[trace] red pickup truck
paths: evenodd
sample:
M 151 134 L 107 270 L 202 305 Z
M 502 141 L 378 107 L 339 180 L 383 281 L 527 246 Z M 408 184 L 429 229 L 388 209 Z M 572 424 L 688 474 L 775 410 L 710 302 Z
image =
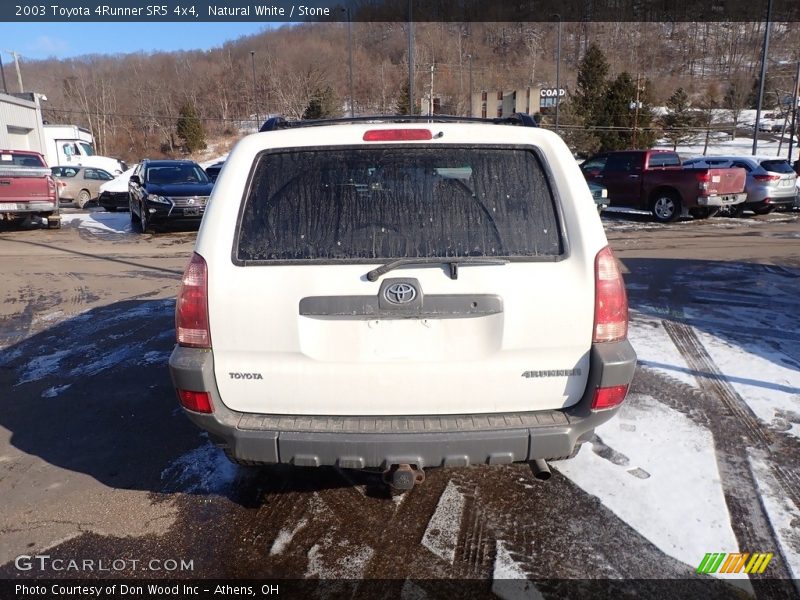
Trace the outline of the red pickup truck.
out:
M 47 227 L 55 229 L 61 226 L 56 186 L 50 170 L 41 154 L 35 152 L 15 150 L 0 150 L 0 221 L 21 222 L 28 218 L 46 219 Z
M 626 150 L 595 155 L 580 165 L 587 181 L 607 187 L 610 206 L 622 206 L 651 211 L 658 222 L 674 221 L 683 215 L 689 214 L 696 218 L 705 218 L 715 215 L 721 208 L 732 206 L 744 202 L 747 196 L 745 191 L 746 171 L 740 168 L 683 168 L 678 153 L 661 150 Z

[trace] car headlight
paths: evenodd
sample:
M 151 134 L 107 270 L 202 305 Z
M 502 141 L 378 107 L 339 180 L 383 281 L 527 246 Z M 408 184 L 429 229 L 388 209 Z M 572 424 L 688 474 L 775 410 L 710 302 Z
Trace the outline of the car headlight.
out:
M 151 202 L 159 203 L 164 204 L 171 204 L 171 202 L 165 197 L 153 194 L 149 194 L 146 199 Z

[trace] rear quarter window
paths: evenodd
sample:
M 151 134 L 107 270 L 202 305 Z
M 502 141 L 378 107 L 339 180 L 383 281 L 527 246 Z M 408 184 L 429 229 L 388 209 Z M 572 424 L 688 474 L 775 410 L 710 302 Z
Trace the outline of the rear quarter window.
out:
M 790 165 L 787 160 L 764 160 L 760 162 L 761 167 L 768 171 L 778 173 L 794 173 L 794 171 Z
M 407 257 L 422 258 L 481 256 L 538 259 L 553 259 L 564 252 L 555 199 L 541 160 L 528 148 L 397 147 L 335 148 L 266 152 L 257 158 L 241 213 L 234 256 L 239 262 L 288 261 L 369 261 Z

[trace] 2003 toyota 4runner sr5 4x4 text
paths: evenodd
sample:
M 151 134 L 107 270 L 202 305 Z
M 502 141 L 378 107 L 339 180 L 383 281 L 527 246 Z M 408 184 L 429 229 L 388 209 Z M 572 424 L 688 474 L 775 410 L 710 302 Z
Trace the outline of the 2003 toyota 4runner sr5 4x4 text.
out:
M 531 126 L 530 116 L 491 121 L 383 119 L 296 123 L 275 119 L 237 144 L 216 184 L 200 228 L 193 256 L 184 274 L 176 309 L 177 345 L 170 359 L 172 378 L 185 411 L 235 462 L 383 469 L 398 488 L 424 479 L 422 468 L 535 461 L 569 458 L 619 408 L 634 374 L 635 354 L 627 339 L 628 305 L 622 276 L 608 244 L 589 189 L 566 144 L 554 133 Z

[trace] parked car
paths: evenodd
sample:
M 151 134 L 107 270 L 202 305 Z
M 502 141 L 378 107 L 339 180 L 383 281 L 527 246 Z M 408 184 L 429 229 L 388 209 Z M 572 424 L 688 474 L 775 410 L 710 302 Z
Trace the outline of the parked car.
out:
M 706 218 L 714 215 L 722 207 L 738 204 L 745 201 L 744 187 L 745 175 L 744 170 L 683 168 L 678 153 L 662 150 L 628 150 L 600 154 L 586 160 L 580 167 L 588 182 L 605 185 L 611 206 L 624 206 L 651 211 L 658 222 L 670 222 L 687 213 L 696 218 Z
M 213 185 L 203 170 L 196 162 L 185 160 L 151 160 L 145 159 L 138 165 L 129 179 L 129 208 L 131 215 L 131 222 L 144 233 L 159 223 L 181 220 L 199 222 L 203 216 Z
M 55 182 L 42 154 L 36 152 L 13 150 L 0 150 L 0 221 L 20 223 L 32 217 L 45 222 L 48 228 L 56 229 L 61 227 L 58 199 Z
M 594 199 L 598 213 L 601 213 L 604 209 L 608 207 L 608 190 L 603 186 L 590 182 L 589 181 L 588 185 Z
M 434 123 L 412 117 L 371 118 L 369 123 L 272 120 L 238 143 L 227 161 L 229 175 L 217 182 L 175 305 L 177 344 L 169 360 L 173 382 L 185 413 L 237 462 L 383 469 L 387 480 L 403 490 L 424 478 L 422 468 L 531 461 L 538 473 L 546 472 L 545 460 L 569 458 L 619 409 L 633 376 L 636 356 L 627 338 L 628 313 L 624 282 L 580 171 L 561 137 L 536 126 L 511 126 L 531 121 L 518 116 L 476 123 L 436 115 Z
M 134 165 L 116 177 L 111 181 L 106 182 L 101 185 L 98 200 L 99 205 L 109 212 L 120 210 L 129 210 L 129 204 L 128 185 L 130 177 L 133 173 L 137 165 Z
M 212 183 L 215 183 L 220 172 L 226 161 L 220 161 L 210 166 L 205 168 L 205 171 Z
M 732 208 L 731 214 L 738 216 L 745 210 L 750 210 L 759 215 L 767 214 L 779 207 L 792 207 L 797 193 L 796 184 L 797 176 L 787 159 L 763 156 L 705 156 L 690 159 L 685 162 L 685 166 L 705 168 L 742 168 L 747 173 L 745 189 L 747 196 L 745 202 Z
M 59 200 L 72 202 L 83 208 L 90 202 L 98 198 L 101 185 L 114 179 L 112 175 L 106 171 L 98 168 L 73 166 L 59 166 L 51 168 L 58 190 Z

